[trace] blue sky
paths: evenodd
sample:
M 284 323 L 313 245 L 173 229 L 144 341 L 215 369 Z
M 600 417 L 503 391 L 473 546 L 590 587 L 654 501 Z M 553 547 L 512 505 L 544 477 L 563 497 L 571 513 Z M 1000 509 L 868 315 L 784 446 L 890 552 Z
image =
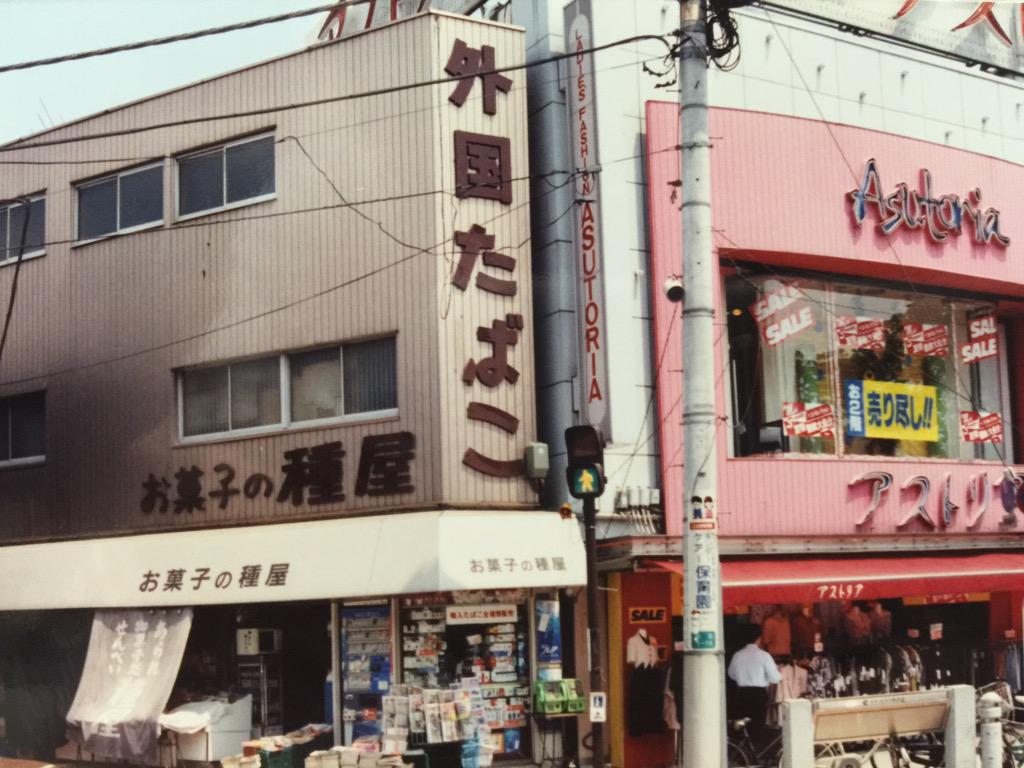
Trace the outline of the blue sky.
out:
M 319 14 L 263 27 L 137 51 L 0 74 L 0 144 L 66 122 L 151 94 L 299 49 L 315 41 L 315 35 L 325 16 Z M 0 64 L 8 64 L 132 42 L 324 5 L 329 0 L 0 0 Z

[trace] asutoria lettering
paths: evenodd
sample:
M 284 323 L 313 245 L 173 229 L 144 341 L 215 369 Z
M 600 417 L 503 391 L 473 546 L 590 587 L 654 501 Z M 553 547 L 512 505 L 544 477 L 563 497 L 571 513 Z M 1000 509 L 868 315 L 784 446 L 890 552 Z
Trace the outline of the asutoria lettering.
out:
M 868 214 L 869 208 L 874 207 L 880 228 L 885 235 L 891 234 L 902 226 L 915 230 L 925 226 L 933 242 L 945 242 L 951 233 L 959 234 L 965 221 L 973 230 L 974 239 L 981 244 L 994 243 L 1003 247 L 1008 246 L 1011 240 L 1000 231 L 1000 212 L 994 208 L 981 209 L 981 191 L 977 188 L 971 189 L 963 200 L 958 195 L 943 195 L 937 198 L 932 192 L 931 173 L 926 169 L 921 169 L 921 191 L 913 190 L 906 183 L 900 182 L 892 193 L 884 194 L 876 160 L 872 158 L 866 164 L 859 188 L 849 192 L 852 213 L 856 224 L 861 225 Z

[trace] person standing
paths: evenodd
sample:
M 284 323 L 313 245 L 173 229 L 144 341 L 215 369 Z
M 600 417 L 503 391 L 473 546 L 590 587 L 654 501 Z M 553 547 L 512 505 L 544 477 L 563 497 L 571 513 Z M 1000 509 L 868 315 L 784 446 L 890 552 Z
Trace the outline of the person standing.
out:
M 727 670 L 727 676 L 737 685 L 735 700 L 736 715 L 740 718 L 750 718 L 749 733 L 754 744 L 759 747 L 763 742 L 763 734 L 767 716 L 769 686 L 780 682 L 782 678 L 778 668 L 772 656 L 761 647 L 760 631 L 757 626 L 748 627 L 747 644 L 733 655 Z

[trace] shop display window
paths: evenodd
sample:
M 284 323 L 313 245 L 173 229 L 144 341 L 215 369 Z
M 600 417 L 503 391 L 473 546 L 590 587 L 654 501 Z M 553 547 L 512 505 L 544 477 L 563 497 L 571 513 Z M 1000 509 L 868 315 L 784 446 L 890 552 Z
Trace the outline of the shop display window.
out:
M 992 302 L 869 283 L 737 272 L 724 281 L 728 314 L 730 391 L 734 428 L 733 451 L 738 457 L 774 453 L 837 456 L 883 456 L 946 459 L 1012 461 L 1004 338 Z
M 404 687 L 422 691 L 423 733 L 417 733 L 417 721 L 414 716 L 411 737 L 413 744 L 419 739 L 429 744 L 459 740 L 465 727 L 458 705 L 460 691 L 471 691 L 477 696 L 491 744 L 498 756 L 515 757 L 529 754 L 527 713 L 530 699 L 530 676 L 527 640 L 529 615 L 527 600 L 498 595 L 502 602 L 454 602 L 450 596 L 405 599 L 401 609 L 401 662 Z
M 382 734 L 381 727 L 382 698 L 390 692 L 392 677 L 392 634 L 390 605 L 346 606 L 341 609 L 341 659 L 344 744 L 352 744 L 355 739 L 366 737 L 377 737 Z

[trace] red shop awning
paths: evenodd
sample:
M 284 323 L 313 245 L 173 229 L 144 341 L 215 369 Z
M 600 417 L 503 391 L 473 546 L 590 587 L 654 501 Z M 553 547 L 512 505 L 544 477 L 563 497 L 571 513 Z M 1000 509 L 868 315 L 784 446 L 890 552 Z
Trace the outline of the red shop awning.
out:
M 1024 553 L 991 553 L 987 554 L 947 556 L 901 556 L 819 559 L 788 558 L 784 559 L 732 560 L 722 562 L 723 599 L 726 606 L 749 604 L 813 602 L 825 600 L 857 600 L 1024 590 Z M 647 565 L 682 574 L 682 562 L 648 560 Z

